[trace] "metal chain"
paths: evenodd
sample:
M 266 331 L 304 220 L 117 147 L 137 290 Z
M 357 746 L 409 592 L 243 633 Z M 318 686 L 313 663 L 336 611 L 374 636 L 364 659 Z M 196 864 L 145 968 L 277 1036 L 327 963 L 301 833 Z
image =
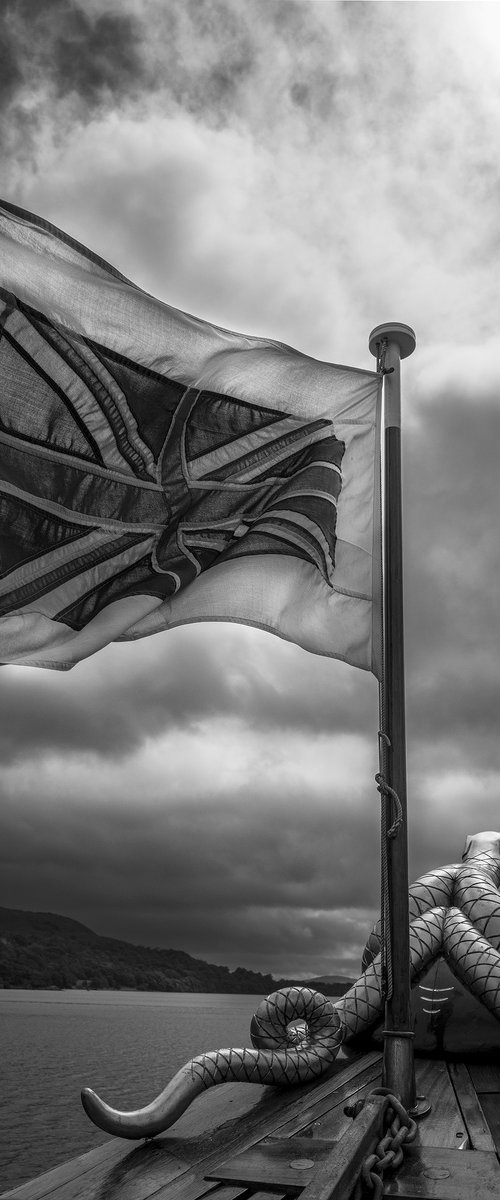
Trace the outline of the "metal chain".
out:
M 386 1169 L 398 1170 L 403 1161 L 403 1148 L 415 1139 L 417 1131 L 417 1125 L 407 1112 L 397 1097 L 391 1093 L 389 1089 L 380 1087 L 372 1090 L 371 1095 L 388 1095 L 389 1103 L 385 1116 L 386 1131 L 377 1144 L 372 1154 L 367 1157 L 363 1164 L 359 1182 L 355 1191 L 356 1200 L 363 1194 L 363 1186 L 369 1189 L 373 1200 L 380 1200 L 384 1193 L 383 1174 Z

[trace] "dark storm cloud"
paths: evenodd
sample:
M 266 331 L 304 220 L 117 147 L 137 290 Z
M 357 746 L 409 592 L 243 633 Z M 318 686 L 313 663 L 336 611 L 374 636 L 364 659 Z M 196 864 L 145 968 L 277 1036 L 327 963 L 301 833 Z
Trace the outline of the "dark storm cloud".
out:
M 342 958 L 368 929 L 378 903 L 377 862 L 372 852 L 377 820 L 367 821 L 359 811 L 350 814 L 349 830 L 343 829 L 325 795 L 315 806 L 304 806 L 303 796 L 292 791 L 277 804 L 272 794 L 255 794 L 247 784 L 224 804 L 214 792 L 199 802 L 169 805 L 168 810 L 147 811 L 135 797 L 123 796 L 119 813 L 96 798 L 72 796 L 71 805 L 52 796 L 34 797 L 21 814 L 14 799 L 0 816 L 5 835 L 0 839 L 4 904 L 36 909 L 43 894 L 43 908 L 57 911 L 61 895 L 65 895 L 65 912 L 89 923 L 99 932 L 149 944 L 180 947 L 198 955 L 235 965 L 247 963 L 279 973 L 293 957 L 296 970 L 317 971 Z M 349 917 L 343 910 L 353 907 L 363 913 Z M 366 863 L 361 879 L 355 864 Z
M 460 33 L 463 5 L 412 5 L 124 0 L 12 3 L 3 6 L 8 53 L 3 77 L 9 198 L 61 225 L 151 292 L 224 325 L 275 336 L 319 357 L 363 363 L 367 330 L 391 312 L 415 325 L 421 346 L 405 371 L 416 383 L 404 430 L 406 619 L 411 876 L 461 855 L 466 834 L 498 824 L 498 441 L 498 287 L 492 263 L 499 244 L 495 192 L 499 166 L 491 161 L 497 73 L 490 47 Z M 114 646 L 65 676 L 8 667 L 2 673 L 0 746 L 5 768 L 2 902 L 15 906 L 65 912 L 104 932 L 147 944 L 176 945 L 202 957 L 284 973 L 355 969 L 378 894 L 378 800 L 368 759 L 376 750 L 377 688 L 374 678 L 250 631 L 211 626 L 173 631 L 130 647 Z M 460 361 L 451 384 L 446 364 Z
M 498 230 L 493 198 L 499 170 L 491 161 L 492 114 L 468 69 L 474 47 L 464 50 L 459 18 L 439 4 L 420 21 L 416 5 L 353 4 L 224 0 L 123 0 L 76 0 L 71 4 L 6 6 L 12 63 L 25 80 L 4 115 L 9 154 L 4 157 L 4 186 L 11 199 L 59 224 L 160 297 L 226 326 L 277 337 L 321 357 L 357 361 L 360 343 L 354 331 L 375 324 L 383 307 L 404 313 L 411 302 L 411 320 L 434 336 L 449 308 L 450 287 L 458 292 L 455 327 L 466 332 L 496 301 L 488 268 Z
M 500 546 L 498 538 L 498 515 L 500 508 L 500 482 L 498 470 L 498 446 L 500 442 L 500 409 L 495 395 L 472 406 L 458 395 L 435 396 L 419 410 L 417 423 L 407 441 L 405 503 L 406 596 L 408 647 L 408 699 L 410 718 L 419 736 L 467 741 L 471 749 L 476 743 L 478 760 L 484 762 L 484 740 L 490 738 L 490 754 L 497 752 L 495 735 L 500 701 L 500 662 L 498 597 L 500 578 Z
M 426 99 L 425 86 L 436 92 L 436 69 L 454 57 L 449 49 L 446 57 L 437 43 L 432 52 L 439 56 L 424 85 L 413 60 L 411 15 L 392 22 L 382 5 L 356 4 L 313 5 L 307 1 L 255 0 L 248 6 L 236 0 L 127 0 L 122 5 L 114 1 L 50 0 L 42 5 L 36 0 L 8 0 L 1 21 L 9 58 L 4 87 L 15 103 L 9 114 L 10 122 L 21 122 L 26 107 L 34 130 L 46 120 L 54 121 L 58 138 L 75 118 L 87 121 L 105 106 L 112 108 L 134 100 L 143 108 L 149 94 L 157 94 L 164 112 L 182 110 L 212 129 L 244 123 L 265 141 L 271 129 L 285 140 L 322 139 L 326 127 L 331 145 L 346 150 L 349 138 L 356 138 L 363 153 L 367 136 L 376 138 L 380 150 L 386 150 L 406 115 Z M 378 50 L 397 61 L 398 71 L 380 72 Z M 385 105 L 391 106 L 391 129 L 381 117 Z M 36 107 L 29 101 L 38 91 Z M 75 109 L 60 102 L 70 100 Z M 406 80 L 401 92 L 401 73 Z
M 379 906 L 378 804 L 375 790 L 358 781 L 339 789 L 335 756 L 332 749 L 330 774 L 324 773 L 321 787 L 290 785 L 281 788 L 235 780 L 234 788 L 222 798 L 218 787 L 202 782 L 198 794 L 172 798 L 169 780 L 164 781 L 165 802 L 148 794 L 147 782 L 130 772 L 116 776 L 111 789 L 97 771 L 91 780 L 63 772 L 55 784 L 41 773 L 21 789 L 6 778 L 5 799 L 0 818 L 0 869 L 3 882 L 2 901 L 7 906 L 65 912 L 102 933 L 145 944 L 178 947 L 204 958 L 234 966 L 241 964 L 278 974 L 300 972 L 312 974 L 340 970 L 356 972 L 362 947 Z M 412 788 L 410 811 L 411 879 L 434 866 L 460 858 L 467 833 L 495 826 L 497 797 L 487 790 L 470 805 L 452 801 L 453 827 L 450 832 L 450 803 L 434 803 L 432 777 L 429 790 Z
M 89 13 L 87 6 L 65 0 L 44 0 L 43 5 L 36 0 L 16 0 L 5 5 L 0 22 L 11 74 L 19 86 L 21 82 L 31 88 L 43 80 L 52 84 L 56 95 L 63 97 L 73 93 L 79 94 L 84 102 L 91 107 L 106 99 L 115 99 L 135 89 L 144 74 L 137 47 L 141 27 L 132 14 L 115 12 Z
M 0 25 L 1 38 L 0 43 L 0 100 L 3 106 L 9 103 L 23 81 L 23 74 L 17 56 L 14 38 Z
M 235 779 L 234 789 L 222 797 L 217 784 L 201 781 L 197 795 L 172 796 L 169 778 L 164 783 L 165 800 L 149 796 L 147 782 L 131 772 L 115 777 L 112 787 L 96 773 L 92 780 L 63 772 L 56 785 L 42 773 L 21 791 L 7 779 L 0 821 L 0 867 L 4 905 L 65 912 L 100 932 L 144 944 L 170 946 L 228 965 L 247 965 L 276 974 L 299 972 L 312 974 L 340 970 L 356 972 L 360 953 L 379 904 L 379 853 L 378 804 L 374 786 L 358 781 L 339 788 L 333 748 L 330 773 L 324 773 L 321 786 L 289 784 L 278 789 L 269 782 Z M 450 833 L 450 804 L 433 805 L 432 779 L 429 794 L 412 787 L 410 811 L 411 878 L 439 864 L 460 859 L 467 833 L 495 826 L 496 797 L 486 790 L 473 806 L 453 803 L 453 829 Z
M 27 165 L 36 170 L 45 148 L 47 135 L 56 146 L 66 137 L 79 138 L 78 121 L 87 122 L 100 108 L 118 106 L 128 97 L 136 97 L 147 82 L 147 71 L 141 59 L 139 27 L 133 15 L 117 12 L 93 12 L 91 6 L 65 0 L 12 0 L 3 5 L 0 17 L 0 41 L 4 47 L 7 68 L 3 74 L 3 103 L 0 130 L 4 153 L 4 187 L 17 186 L 10 181 L 19 179 Z
M 92 20 L 82 9 L 75 9 L 63 23 L 61 33 L 55 37 L 52 49 L 52 68 L 54 81 L 59 95 L 63 96 L 76 91 L 89 106 L 94 106 L 105 96 L 115 99 L 136 89 L 145 75 L 137 48 L 137 42 L 140 29 L 139 25 L 131 16 L 106 13 Z
M 70 754 L 81 751 L 113 758 L 126 758 L 147 739 L 171 729 L 194 729 L 203 721 L 224 717 L 243 721 L 247 729 L 294 729 L 315 732 L 359 732 L 373 727 L 376 710 L 376 685 L 367 675 L 361 683 L 352 673 L 344 672 L 337 681 L 332 676 L 332 665 L 328 660 L 315 659 L 313 666 L 306 652 L 273 647 L 278 657 L 277 671 L 263 674 L 249 642 L 225 626 L 225 633 L 219 628 L 215 639 L 194 628 L 180 636 L 176 631 L 161 638 L 152 664 L 149 645 L 145 653 L 145 662 L 122 674 L 116 649 L 113 675 L 104 672 L 97 689 L 78 669 L 65 678 L 47 678 L 47 673 L 11 669 L 4 678 L 0 699 L 0 746 L 5 762 L 55 752 Z M 273 649 L 270 636 L 262 635 L 272 657 Z
M 209 122 L 216 123 L 233 108 L 241 83 L 252 69 L 251 39 L 242 13 L 225 3 L 185 4 L 183 0 L 144 4 L 86 3 L 81 0 L 48 0 L 41 5 L 37 0 L 12 0 L 5 5 L 0 21 L 6 62 L 2 85 L 4 98 L 13 102 L 9 115 L 12 146 L 12 123 L 23 125 L 23 110 L 28 109 L 33 134 L 45 119 L 55 119 L 59 134 L 77 117 L 86 121 L 105 106 L 111 109 L 133 99 L 140 102 L 149 91 L 161 92 L 165 99 L 192 112 L 203 112 Z M 188 54 L 191 37 L 206 45 L 201 56 Z M 34 108 L 29 100 L 39 91 L 39 103 Z M 224 37 L 224 55 L 220 54 L 219 36 Z M 71 101 L 70 110 L 58 102 Z

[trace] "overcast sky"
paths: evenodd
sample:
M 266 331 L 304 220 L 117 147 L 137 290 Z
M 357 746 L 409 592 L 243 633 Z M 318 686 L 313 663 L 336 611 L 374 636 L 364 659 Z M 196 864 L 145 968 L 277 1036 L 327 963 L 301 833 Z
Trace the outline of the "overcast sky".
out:
M 278 339 L 320 358 L 373 370 L 367 337 L 374 326 L 391 318 L 414 326 L 418 350 L 403 366 L 408 768 L 411 876 L 460 857 L 467 833 L 498 828 L 500 667 L 499 638 L 500 257 L 499 252 L 500 5 L 493 3 L 338 2 L 334 0 L 17 0 L 2 5 L 3 197 L 54 222 L 161 299 L 228 328 Z M 21 667 L 2 668 L 0 743 L 4 774 L 0 860 L 2 905 L 70 915 L 103 934 L 151 945 L 176 947 L 212 961 L 285 975 L 357 974 L 362 947 L 379 905 L 379 799 L 376 789 L 377 684 L 373 676 L 241 626 L 188 626 L 137 643 L 111 646 L 66 675 Z

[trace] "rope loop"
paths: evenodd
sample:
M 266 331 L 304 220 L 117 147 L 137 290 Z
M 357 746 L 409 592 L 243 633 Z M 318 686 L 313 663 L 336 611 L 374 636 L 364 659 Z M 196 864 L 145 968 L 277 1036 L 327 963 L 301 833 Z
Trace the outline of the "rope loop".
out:
M 388 799 L 379 788 L 381 797 L 380 862 L 381 873 L 380 878 L 381 895 L 380 914 L 380 963 L 382 990 L 387 1002 L 393 994 L 392 952 L 390 930 L 390 915 L 388 869 L 388 842 L 387 838 L 388 814 Z M 379 696 L 380 722 L 378 737 L 379 776 L 375 778 L 377 782 L 385 778 L 387 754 L 391 747 L 391 740 L 386 731 L 382 728 L 384 707 L 382 692 L 383 688 L 381 683 Z
M 385 359 L 388 346 L 388 338 L 384 337 L 380 341 L 376 343 L 377 354 L 376 361 L 376 371 L 383 375 L 388 373 L 385 367 Z
M 401 802 L 397 793 L 387 782 L 382 773 L 378 772 L 375 776 L 375 780 L 377 784 L 377 790 L 382 794 L 391 797 L 394 807 L 396 811 L 396 815 L 392 825 L 387 831 L 387 837 L 391 838 L 395 837 L 403 821 L 403 812 Z

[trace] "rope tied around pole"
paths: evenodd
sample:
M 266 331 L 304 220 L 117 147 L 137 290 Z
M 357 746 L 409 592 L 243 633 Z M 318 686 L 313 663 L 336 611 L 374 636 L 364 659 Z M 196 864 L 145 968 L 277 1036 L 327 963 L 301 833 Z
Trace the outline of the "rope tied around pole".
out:
M 376 369 L 377 373 L 383 376 L 389 374 L 394 373 L 394 367 L 385 368 L 385 361 L 386 353 L 388 346 L 388 340 L 386 336 L 381 340 L 376 343 L 377 352 L 376 361 Z
M 375 779 L 379 793 L 385 796 L 391 796 L 396 813 L 392 824 L 386 833 L 387 838 L 392 838 L 396 836 L 403 822 L 403 811 L 400 799 L 397 793 L 387 782 L 383 774 L 380 772 L 375 775 Z
M 398 794 L 387 783 L 385 774 L 387 753 L 391 748 L 391 741 L 385 730 L 379 729 L 378 734 L 379 765 L 380 769 L 375 778 L 381 799 L 381 913 L 380 922 L 381 944 L 380 949 L 382 982 L 386 1001 L 391 999 L 393 992 L 392 952 L 388 872 L 388 838 L 394 839 L 402 822 L 402 807 Z M 380 691 L 380 711 L 383 712 L 382 685 Z M 396 813 L 388 811 L 390 802 L 396 808 Z

